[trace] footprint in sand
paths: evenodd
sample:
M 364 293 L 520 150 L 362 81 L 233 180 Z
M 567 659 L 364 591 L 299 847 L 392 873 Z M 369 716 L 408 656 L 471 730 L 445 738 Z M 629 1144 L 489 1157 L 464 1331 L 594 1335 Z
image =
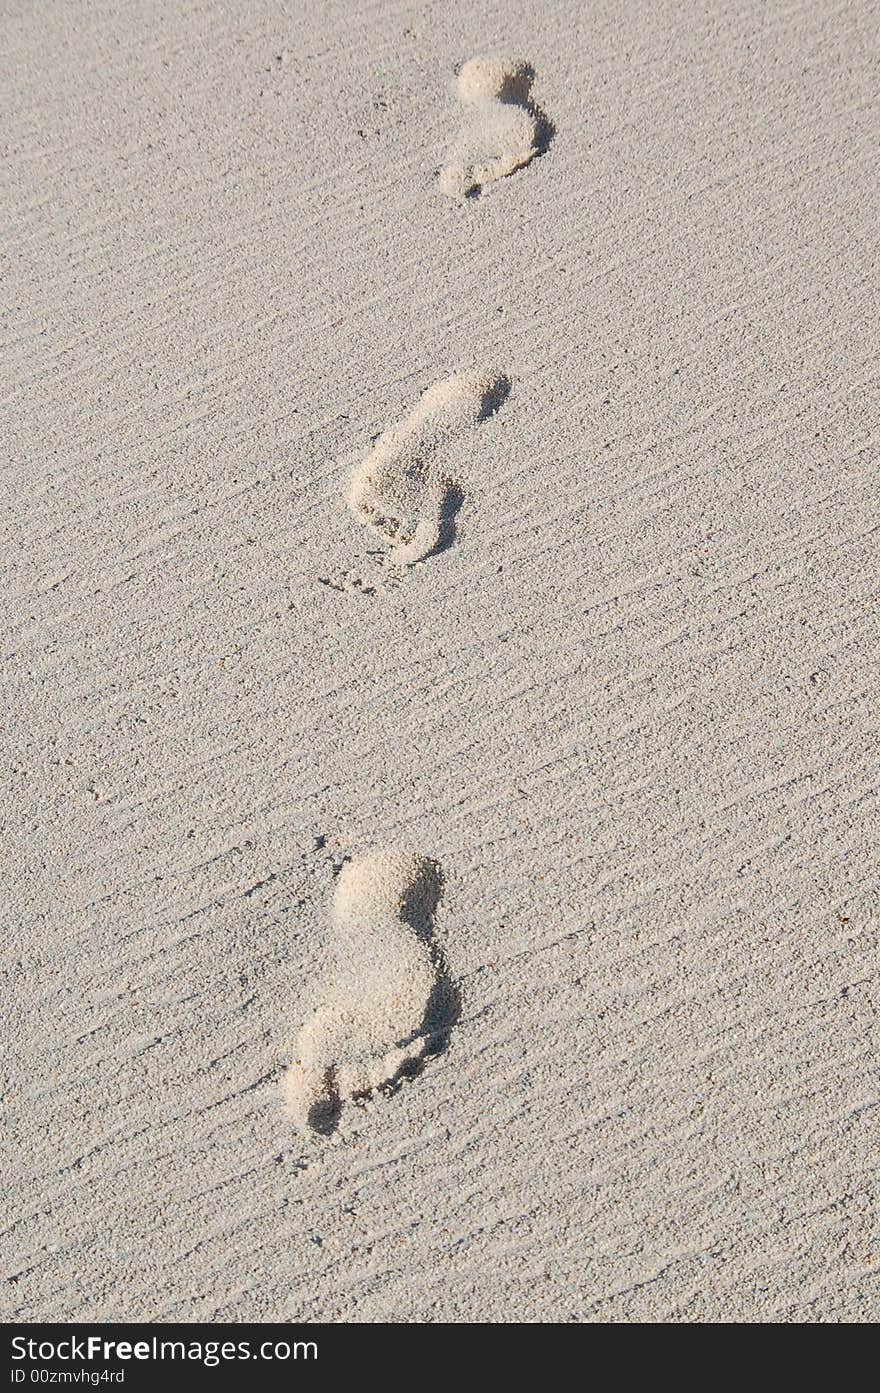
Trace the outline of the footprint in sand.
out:
M 460 489 L 442 474 L 442 450 L 457 436 L 481 423 L 498 409 L 509 393 L 510 383 L 505 376 L 495 373 L 465 372 L 452 375 L 429 388 L 403 422 L 385 431 L 350 477 L 348 504 L 357 518 L 393 547 L 388 560 L 404 567 L 421 560 L 451 542 L 455 513 L 463 498 Z
M 456 996 L 444 969 L 441 952 L 432 941 L 433 917 L 441 893 L 441 875 L 435 862 L 410 852 L 380 850 L 346 863 L 337 879 L 332 908 L 332 972 L 328 973 L 322 1003 L 298 1033 L 294 1060 L 284 1076 L 286 1108 L 298 1126 L 329 1135 L 336 1127 L 345 1097 L 362 1098 L 377 1089 L 388 1090 L 404 1078 L 418 1074 L 425 1059 L 442 1051 L 457 1014 Z
M 448 163 L 439 176 L 442 191 L 457 199 L 476 196 L 486 184 L 505 177 L 528 164 L 533 158 L 546 150 L 553 133 L 551 123 L 529 97 L 534 72 L 530 64 L 522 60 L 478 57 L 467 62 L 458 74 L 457 93 L 467 112 L 465 128 L 451 149 Z

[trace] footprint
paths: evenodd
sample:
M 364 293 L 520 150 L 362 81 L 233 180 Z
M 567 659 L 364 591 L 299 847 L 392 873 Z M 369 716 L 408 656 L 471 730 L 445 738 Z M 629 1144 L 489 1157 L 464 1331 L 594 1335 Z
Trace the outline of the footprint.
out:
M 367 457 L 355 468 L 349 484 L 348 503 L 355 516 L 393 548 L 388 560 L 405 568 L 448 545 L 454 536 L 454 518 L 463 498 L 459 488 L 443 476 L 438 455 L 457 436 L 480 423 L 497 410 L 509 394 L 510 382 L 505 376 L 495 373 L 464 372 L 452 375 L 429 388 L 403 422 L 380 435 Z
M 530 64 L 522 60 L 483 57 L 469 60 L 457 75 L 457 93 L 468 112 L 465 128 L 450 152 L 449 162 L 440 174 L 441 190 L 459 200 L 478 195 L 484 185 L 509 175 L 546 150 L 553 133 L 552 124 L 528 96 L 535 74 Z
M 441 893 L 441 875 L 435 862 L 410 852 L 383 849 L 346 863 L 336 881 L 332 910 L 333 971 L 328 976 L 322 1003 L 302 1028 L 296 1041 L 295 1058 L 284 1077 L 285 1106 L 299 1128 L 307 1126 L 326 1135 L 336 1129 L 345 1097 L 359 1098 L 418 1073 L 427 1057 L 441 1053 L 458 1013 L 456 995 L 445 973 L 441 952 L 432 941 L 433 916 Z

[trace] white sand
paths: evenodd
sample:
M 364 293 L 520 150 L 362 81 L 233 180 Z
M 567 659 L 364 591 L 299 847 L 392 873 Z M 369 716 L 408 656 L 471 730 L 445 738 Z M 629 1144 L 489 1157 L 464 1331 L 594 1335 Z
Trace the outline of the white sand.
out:
M 2 6 L 3 602 L 4 1147 L 3 1312 L 31 1319 L 660 1320 L 854 1321 L 877 1317 L 877 1072 L 878 676 L 878 13 L 877 4 L 486 0 L 51 4 Z M 333 878 L 346 857 L 377 846 L 420 849 L 443 867 L 434 931 L 462 1007 L 446 1049 L 386 1099 L 346 1104 L 327 1138 L 284 1114 L 282 1078 L 333 965 Z M 438 474 L 461 490 L 445 546 L 387 584 L 334 582 L 334 576 L 383 574 L 383 547 L 345 505 L 352 469 L 434 383 L 487 365 L 509 375 L 510 398 L 477 428 L 445 434 Z M 555 132 L 545 153 L 466 200 L 446 198 L 439 175 L 464 128 L 455 70 L 476 55 L 522 56 L 535 70 L 528 99 Z

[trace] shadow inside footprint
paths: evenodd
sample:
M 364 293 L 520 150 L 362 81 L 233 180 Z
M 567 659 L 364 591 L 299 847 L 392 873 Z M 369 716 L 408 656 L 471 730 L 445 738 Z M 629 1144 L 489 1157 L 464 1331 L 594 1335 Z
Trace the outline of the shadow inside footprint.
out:
M 325 1080 L 325 1092 L 312 1105 L 307 1116 L 307 1121 L 312 1130 L 323 1136 L 329 1136 L 336 1130 L 341 1116 L 343 1104 L 336 1085 L 335 1070 L 330 1069 Z
M 435 973 L 435 979 L 421 1024 L 411 1039 L 425 1041 L 420 1055 L 406 1061 L 384 1087 L 384 1091 L 394 1092 L 401 1082 L 417 1077 L 423 1070 L 427 1061 L 440 1055 L 447 1049 L 452 1029 L 459 1019 L 461 1011 L 460 992 L 448 973 L 442 950 L 433 937 L 433 919 L 443 888 L 442 873 L 436 863 L 427 863 L 425 875 L 406 894 L 402 907 L 402 916 L 419 938 L 429 944 Z
M 443 880 L 439 865 L 434 861 L 426 858 L 421 862 L 418 873 L 403 892 L 400 903 L 400 917 L 423 942 L 431 942 L 433 935 L 433 919 L 442 894 Z
M 430 555 L 436 555 L 445 551 L 453 545 L 456 537 L 456 517 L 464 502 L 464 493 L 457 484 L 448 484 L 446 488 L 439 512 L 438 533 L 437 543 Z
M 461 998 L 459 990 L 448 974 L 438 954 L 437 969 L 439 973 L 427 1005 L 422 1030 L 427 1043 L 421 1059 L 436 1057 L 443 1053 L 448 1046 L 452 1029 L 459 1020 L 461 1012 Z
M 387 1096 L 392 1096 L 402 1084 L 418 1077 L 423 1071 L 427 1063 L 443 1054 L 448 1047 L 451 1033 L 461 1014 L 461 1002 L 459 990 L 447 974 L 438 955 L 437 962 L 438 976 L 427 1005 L 421 1028 L 414 1039 L 423 1038 L 424 1045 L 420 1054 L 405 1061 L 392 1078 L 379 1090 Z
M 535 158 L 539 158 L 545 154 L 556 134 L 556 126 L 543 110 L 534 103 L 529 103 L 528 108 L 535 122 Z
M 484 393 L 481 402 L 478 420 L 481 424 L 501 408 L 509 397 L 511 390 L 511 379 L 500 373 Z

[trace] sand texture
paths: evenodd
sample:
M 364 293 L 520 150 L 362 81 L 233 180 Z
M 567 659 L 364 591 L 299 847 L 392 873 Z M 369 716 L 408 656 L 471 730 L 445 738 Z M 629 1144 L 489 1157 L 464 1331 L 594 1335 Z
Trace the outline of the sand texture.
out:
M 855 1322 L 878 1318 L 878 847 L 880 840 L 879 10 L 876 1 L 562 0 L 169 0 L 0 3 L 2 584 L 0 795 L 3 955 L 1 1312 L 24 1320 L 655 1321 Z

